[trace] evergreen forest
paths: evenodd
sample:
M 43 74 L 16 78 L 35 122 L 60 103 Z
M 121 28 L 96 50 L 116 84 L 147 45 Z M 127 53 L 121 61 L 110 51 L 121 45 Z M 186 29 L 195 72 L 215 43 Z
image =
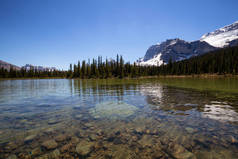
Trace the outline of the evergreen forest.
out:
M 11 67 L 9 71 L 0 67 L 0 78 L 57 78 L 80 78 L 84 79 L 93 78 L 123 78 L 128 77 L 132 78 L 144 76 L 172 75 L 183 75 L 216 74 L 220 75 L 227 74 L 238 74 L 238 46 L 234 47 L 230 47 L 210 52 L 200 56 L 196 56 L 182 61 L 174 62 L 171 59 L 168 64 L 164 64 L 160 66 L 141 66 L 134 63 L 125 62 L 122 56 L 117 55 L 116 59 L 107 59 L 103 60 L 101 55 L 96 59 L 89 60 L 86 62 L 85 60 L 79 61 L 75 64 L 70 64 L 69 70 L 65 71 L 53 70 L 55 71 L 40 71 L 32 69 L 28 70 L 20 69 L 22 70 L 15 70 Z

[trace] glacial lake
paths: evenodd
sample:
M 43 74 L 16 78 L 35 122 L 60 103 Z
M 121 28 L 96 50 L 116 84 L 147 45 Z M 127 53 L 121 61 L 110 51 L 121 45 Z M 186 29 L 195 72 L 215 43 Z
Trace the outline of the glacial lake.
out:
M 127 79 L 89 80 L 65 79 L 8 80 L 0 80 L 0 158 L 6 159 L 25 158 L 36 158 L 40 159 L 59 158 L 122 159 L 155 159 L 159 158 L 208 159 L 229 159 L 238 158 L 238 78 L 230 78 L 201 79 L 197 78 L 165 78 L 155 79 Z

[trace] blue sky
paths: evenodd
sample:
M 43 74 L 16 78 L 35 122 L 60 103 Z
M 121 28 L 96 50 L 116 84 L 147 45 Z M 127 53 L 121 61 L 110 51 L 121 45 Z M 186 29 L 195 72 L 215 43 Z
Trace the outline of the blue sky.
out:
M 80 60 L 97 57 L 99 55 L 106 57 L 115 57 L 117 53 L 123 55 L 126 61 L 132 62 L 143 56 L 150 45 L 160 42 L 170 38 L 181 38 L 188 41 L 199 39 L 203 34 L 224 26 L 238 20 L 238 0 L 0 0 L 0 59 L 20 66 L 28 63 L 36 65 L 51 66 L 55 66 L 61 69 L 68 69 L 70 63 L 76 63 Z

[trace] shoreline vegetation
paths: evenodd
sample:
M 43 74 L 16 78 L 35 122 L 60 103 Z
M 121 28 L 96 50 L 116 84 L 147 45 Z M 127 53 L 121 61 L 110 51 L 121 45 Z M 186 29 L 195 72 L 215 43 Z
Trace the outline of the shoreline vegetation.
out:
M 174 79 L 172 78 L 177 79 L 189 78 L 200 79 L 217 79 L 222 78 L 220 79 L 229 78 L 238 78 L 238 75 L 228 74 L 195 74 L 191 75 L 163 75 L 147 76 L 131 77 L 117 78 L 119 77 L 103 78 L 90 78 L 90 80 L 94 80 L 107 79 L 125 79 Z M 77 79 L 88 80 L 88 78 L 84 78 L 84 79 L 76 77 L 78 78 L 57 77 L 26 77 L 4 78 L 0 77 L 0 80 L 29 80 L 34 79 L 32 80 L 43 79 Z
M 55 70 L 50 72 L 48 71 L 40 71 L 32 69 L 28 70 L 20 69 L 22 70 L 15 70 L 11 67 L 9 71 L 3 68 L 0 68 L 0 79 L 21 79 L 60 78 L 70 78 L 93 79 L 130 78 L 168 77 L 172 78 L 191 77 L 213 78 L 220 77 L 238 77 L 238 46 L 235 47 L 230 47 L 210 52 L 200 56 L 191 57 L 190 59 L 174 62 L 171 58 L 168 64 L 163 64 L 160 66 L 142 66 L 136 63 L 130 64 L 130 62 L 125 63 L 122 56 L 117 55 L 116 60 L 112 59 L 103 61 L 102 56 L 98 56 L 98 60 L 94 59 L 92 61 L 88 60 L 87 64 L 85 60 L 81 61 L 83 62 L 78 61 L 78 63 L 73 65 L 71 63 L 68 71 L 63 71 Z

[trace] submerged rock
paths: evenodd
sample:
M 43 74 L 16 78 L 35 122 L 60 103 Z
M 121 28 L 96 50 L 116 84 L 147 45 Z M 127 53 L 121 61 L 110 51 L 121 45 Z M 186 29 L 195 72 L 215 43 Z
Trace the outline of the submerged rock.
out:
M 143 135 L 143 136 L 138 142 L 142 147 L 146 147 L 147 146 L 151 147 L 153 144 L 153 139 L 151 135 Z
M 97 140 L 97 135 L 93 134 L 91 134 L 90 136 L 89 134 L 89 138 L 92 142 L 93 141 Z
M 119 137 L 118 137 L 114 139 L 113 142 L 115 145 L 122 144 L 123 143 Z
M 44 142 L 43 141 L 42 146 L 48 150 L 56 148 L 58 145 L 55 141 L 56 140 L 49 140 Z
M 76 115 L 75 116 L 76 119 L 81 119 L 83 115 L 82 114 L 78 114 Z
M 144 134 L 143 133 L 145 129 L 145 127 L 143 126 L 139 127 L 136 127 L 134 131 L 134 133 L 140 134 Z
M 33 134 L 35 135 L 30 135 L 25 138 L 24 141 L 26 143 L 32 142 L 37 135 Z
M 85 123 L 84 125 L 89 128 L 94 128 L 94 124 L 92 123 Z
M 229 136 L 230 140 L 230 142 L 234 144 L 234 143 L 238 143 L 238 140 L 234 137 L 233 136 Z
M 6 159 L 17 159 L 17 156 L 13 154 L 13 155 L 8 156 L 8 158 Z
M 97 135 L 99 136 L 103 135 L 103 131 L 100 129 L 99 128 L 96 132 Z
M 129 116 L 135 113 L 135 112 L 138 108 L 136 106 L 130 105 L 126 103 L 121 102 L 107 101 L 108 102 L 98 103 L 95 107 L 95 108 L 90 109 L 90 114 L 95 118 L 115 118 L 122 117 L 124 118 Z
M 44 155 L 34 158 L 36 159 L 49 159 L 51 157 L 47 154 L 44 154 Z
M 198 105 L 199 104 L 194 104 L 188 103 L 183 106 L 197 107 Z
M 57 149 L 55 150 L 49 154 L 50 158 L 55 159 L 59 158 L 60 154 L 60 151 Z
M 48 121 L 48 124 L 51 125 L 59 123 L 60 122 L 56 119 L 52 119 Z
M 9 142 L 6 146 L 5 149 L 8 150 L 14 150 L 18 147 L 17 143 L 13 142 Z
M 34 148 L 31 152 L 31 155 L 36 156 L 41 154 L 41 148 L 40 147 L 36 147 L 38 148 Z
M 194 129 L 190 127 L 187 127 L 185 128 L 188 133 L 193 133 L 194 131 Z
M 92 150 L 93 148 L 93 144 L 94 146 L 93 142 L 89 142 L 85 140 L 83 141 L 78 144 L 77 144 L 76 148 L 76 152 L 80 155 L 85 156 L 89 154 Z
M 64 134 L 62 134 L 57 136 L 56 136 L 55 140 L 58 142 L 60 142 L 64 141 L 68 139 L 68 136 Z
M 192 153 L 190 152 L 181 145 L 172 143 L 169 145 L 169 150 L 172 156 L 178 159 L 196 159 L 196 156 Z
M 79 138 L 78 138 L 74 136 L 71 138 L 71 143 L 75 144 L 79 142 Z
M 132 155 L 132 153 L 129 148 L 122 145 L 113 145 L 108 148 L 111 150 L 111 154 L 109 154 L 110 157 L 114 159 L 129 159 L 134 158 Z
M 46 134 L 50 134 L 54 132 L 55 131 L 54 128 L 50 127 L 51 128 L 47 128 L 44 132 Z
M 72 145 L 70 142 L 69 144 L 63 145 L 60 149 L 61 152 L 65 152 L 69 150 L 71 150 L 69 149 L 73 146 Z

